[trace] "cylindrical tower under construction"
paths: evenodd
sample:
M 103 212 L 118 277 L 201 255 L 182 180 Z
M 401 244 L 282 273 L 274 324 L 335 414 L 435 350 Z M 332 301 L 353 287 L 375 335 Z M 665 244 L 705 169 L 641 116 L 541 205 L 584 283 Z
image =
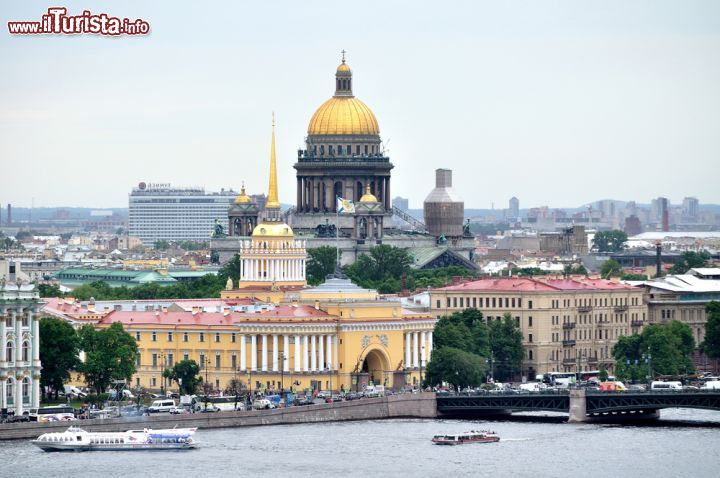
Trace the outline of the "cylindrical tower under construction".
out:
M 452 171 L 448 169 L 436 169 L 436 186 L 427 197 L 424 202 L 424 219 L 428 232 L 432 235 L 438 237 L 442 235 L 446 237 L 458 237 L 463 235 L 464 203 L 462 199 L 452 187 Z

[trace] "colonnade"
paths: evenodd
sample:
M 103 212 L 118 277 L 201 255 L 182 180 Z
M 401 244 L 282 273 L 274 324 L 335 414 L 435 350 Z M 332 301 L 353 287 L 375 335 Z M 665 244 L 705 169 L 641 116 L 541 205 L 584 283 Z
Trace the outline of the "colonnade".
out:
M 337 336 L 333 334 L 313 334 L 307 335 L 285 334 L 250 334 L 250 363 L 247 362 L 247 343 L 244 335 L 239 336 L 240 346 L 240 360 L 239 369 L 255 372 L 317 372 L 338 370 L 338 359 Z M 258 352 L 260 357 L 258 365 Z
M 405 332 L 405 368 L 413 368 L 426 367 L 430 360 L 433 346 L 433 331 L 415 331 L 415 332 Z
M 34 309 L 13 308 L 3 310 L 0 319 L 0 408 L 13 409 L 17 415 L 22 414 L 25 408 L 35 408 L 39 406 L 40 396 L 40 371 L 39 316 Z
M 310 212 L 314 211 L 327 212 L 336 212 L 336 194 L 348 199 L 358 200 L 364 193 L 366 184 L 374 183 L 373 193 L 388 211 L 391 207 L 390 192 L 390 176 L 372 176 L 368 177 L 352 177 L 348 178 L 326 177 L 297 177 L 297 210 L 301 212 Z M 336 183 L 340 183 L 340 187 L 336 188 Z
M 245 257 L 241 259 L 241 281 L 305 281 L 305 274 L 306 258 L 287 258 L 274 256 L 266 258 L 247 258 Z

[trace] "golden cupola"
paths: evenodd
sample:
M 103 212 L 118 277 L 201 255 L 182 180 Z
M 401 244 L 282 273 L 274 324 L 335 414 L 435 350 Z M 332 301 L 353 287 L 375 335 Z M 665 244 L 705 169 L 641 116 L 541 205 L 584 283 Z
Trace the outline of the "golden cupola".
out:
M 336 69 L 336 88 L 334 96 L 325 102 L 316 110 L 311 119 L 308 128 L 308 135 L 369 135 L 374 136 L 379 135 L 379 128 L 377 120 L 373 112 L 368 106 L 353 95 L 352 88 L 352 70 L 346 62 L 343 54 L 342 62 Z
M 378 199 L 371 193 L 371 189 L 369 184 L 366 185 L 366 186 L 364 195 L 361 197 L 359 202 L 364 203 L 377 203 Z
M 251 203 L 252 199 L 246 194 L 245 186 L 243 182 L 243 184 L 241 188 L 240 196 L 239 194 L 234 201 L 235 204 L 244 204 Z

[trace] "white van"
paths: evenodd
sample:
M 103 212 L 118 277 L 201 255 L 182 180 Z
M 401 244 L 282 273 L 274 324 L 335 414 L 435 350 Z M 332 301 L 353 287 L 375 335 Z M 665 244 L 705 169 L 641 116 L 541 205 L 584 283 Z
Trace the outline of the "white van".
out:
M 76 396 L 74 397 L 83 398 L 87 396 L 88 395 L 84 392 L 83 392 L 77 387 L 69 385 L 64 385 L 64 393 L 67 395 Z
M 701 388 L 701 389 L 706 390 L 720 390 L 720 380 L 711 380 L 713 381 L 708 381 L 703 384 Z
M 519 390 L 522 392 L 539 392 L 545 389 L 547 389 L 546 388 L 545 384 L 538 382 L 529 382 L 527 383 L 523 383 L 519 386 Z
M 678 381 L 652 381 L 650 389 L 653 390 L 682 390 L 682 383 Z
M 155 400 L 148 409 L 148 413 L 153 413 L 168 412 L 176 406 L 175 400 L 169 399 L 162 399 L 160 400 Z

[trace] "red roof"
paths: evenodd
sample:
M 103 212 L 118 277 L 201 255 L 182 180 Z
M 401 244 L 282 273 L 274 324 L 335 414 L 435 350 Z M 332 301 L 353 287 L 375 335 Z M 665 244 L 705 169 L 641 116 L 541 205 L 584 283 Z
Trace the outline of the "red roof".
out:
M 573 278 L 564 278 L 560 279 L 548 278 L 502 277 L 498 278 L 480 279 L 446 287 L 435 289 L 437 291 L 479 291 L 518 292 L 547 292 L 567 290 L 630 290 L 635 288 L 631 286 L 603 279 Z

